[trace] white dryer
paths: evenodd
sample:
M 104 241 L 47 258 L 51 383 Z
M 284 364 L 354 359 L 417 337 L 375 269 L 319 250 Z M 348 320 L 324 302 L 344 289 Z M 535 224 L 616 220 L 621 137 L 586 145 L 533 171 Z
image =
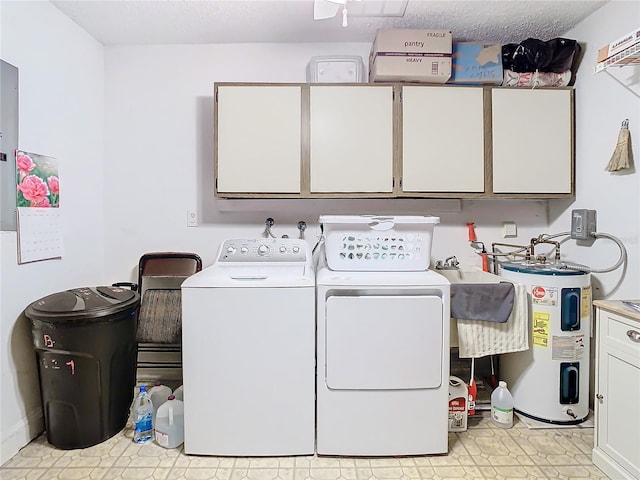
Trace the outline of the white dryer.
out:
M 271 456 L 314 454 L 315 332 L 315 281 L 310 249 L 305 240 L 273 239 L 228 240 L 223 243 L 213 265 L 192 276 L 182 284 L 183 332 L 183 373 L 185 412 L 185 453 L 200 455 L 243 456 Z
M 319 251 L 316 280 L 317 300 L 317 449 L 318 455 L 380 456 L 439 454 L 448 452 L 449 303 L 450 285 L 446 279 L 433 271 L 394 272 L 366 271 L 333 271 L 328 268 L 324 252 Z

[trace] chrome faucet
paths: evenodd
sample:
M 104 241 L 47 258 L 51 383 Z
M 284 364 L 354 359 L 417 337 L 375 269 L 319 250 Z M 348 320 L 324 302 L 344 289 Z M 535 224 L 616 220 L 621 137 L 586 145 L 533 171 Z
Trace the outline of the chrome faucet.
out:
M 304 233 L 307 227 L 306 222 L 304 221 L 300 221 L 297 223 L 297 227 L 299 231 L 299 239 L 304 239 Z
M 458 269 L 459 263 L 456 257 L 454 256 L 450 256 L 443 261 L 441 260 L 437 260 L 435 268 L 438 270 L 453 270 Z

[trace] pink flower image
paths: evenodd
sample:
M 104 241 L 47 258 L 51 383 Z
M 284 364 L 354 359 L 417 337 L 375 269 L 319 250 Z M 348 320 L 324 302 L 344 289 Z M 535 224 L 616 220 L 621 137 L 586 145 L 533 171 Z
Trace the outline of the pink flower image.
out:
M 27 155 L 22 152 L 17 152 L 17 168 L 25 173 L 31 172 L 36 166 L 31 157 Z
M 56 176 L 51 176 L 47 177 L 47 183 L 51 193 L 55 194 L 59 194 L 59 178 Z
M 60 204 L 60 183 L 57 160 L 55 158 L 33 153 L 16 150 L 16 182 L 17 186 L 16 201 L 16 206 L 20 208 L 33 207 L 58 208 Z
M 48 197 L 44 197 L 43 200 L 37 203 L 33 202 L 31 202 L 31 206 L 34 207 L 40 207 L 44 208 L 47 207 L 51 207 L 51 204 Z
M 18 186 L 18 188 L 22 193 L 25 199 L 30 201 L 34 204 L 42 203 L 46 197 L 48 202 L 49 189 L 43 180 L 34 175 L 27 175 Z

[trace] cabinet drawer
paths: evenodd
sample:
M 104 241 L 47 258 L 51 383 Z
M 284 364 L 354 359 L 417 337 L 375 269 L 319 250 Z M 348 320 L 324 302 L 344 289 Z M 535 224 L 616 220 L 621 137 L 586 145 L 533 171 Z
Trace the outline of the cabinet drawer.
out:
M 615 314 L 606 312 L 602 312 L 604 322 L 601 326 L 601 333 L 603 334 L 601 341 L 605 344 L 634 356 L 636 358 L 640 356 L 640 324 Z

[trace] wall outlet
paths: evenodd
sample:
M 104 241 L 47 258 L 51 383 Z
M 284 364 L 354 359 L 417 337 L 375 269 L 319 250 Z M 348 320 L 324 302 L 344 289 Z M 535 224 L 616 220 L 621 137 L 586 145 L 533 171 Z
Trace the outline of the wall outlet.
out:
M 578 209 L 572 210 L 571 223 L 571 230 L 570 235 L 572 239 L 581 240 L 587 240 L 594 238 L 590 235 L 596 231 L 596 210 Z
M 505 221 L 507 222 L 503 222 L 503 238 L 513 238 L 517 237 L 517 226 L 515 222 L 509 221 Z
M 195 210 L 187 210 L 187 226 L 189 227 L 193 227 L 198 226 L 198 222 L 197 213 Z

